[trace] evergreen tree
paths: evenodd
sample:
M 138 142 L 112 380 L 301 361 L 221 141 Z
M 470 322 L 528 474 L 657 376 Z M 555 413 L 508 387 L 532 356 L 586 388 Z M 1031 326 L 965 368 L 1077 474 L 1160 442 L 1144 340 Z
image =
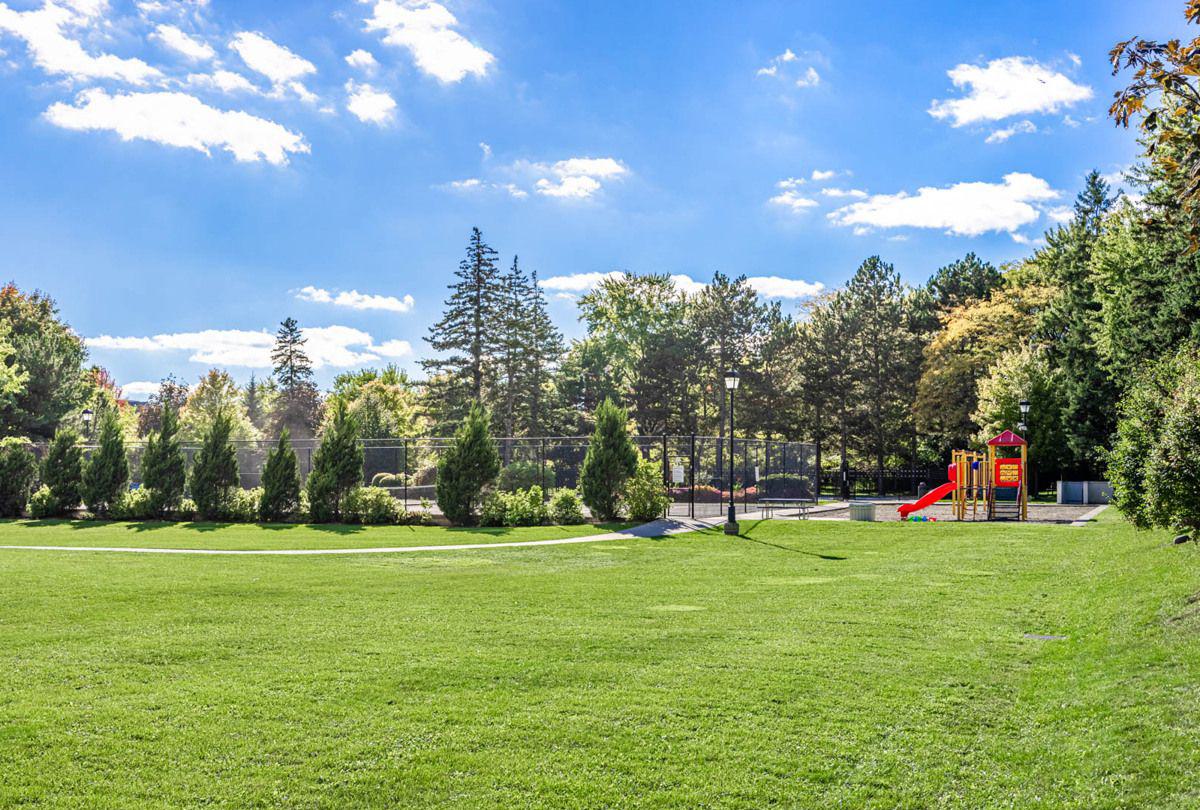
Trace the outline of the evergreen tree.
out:
M 534 436 L 545 435 L 548 431 L 554 405 L 553 398 L 553 379 L 564 353 L 563 336 L 550 317 L 544 291 L 540 285 L 535 271 L 527 288 L 525 301 L 527 349 L 527 359 L 520 398 L 526 421 L 525 434 Z
M 295 319 L 289 317 L 281 323 L 272 353 L 273 371 L 279 390 L 269 424 L 272 435 L 279 435 L 286 427 L 292 436 L 301 439 L 312 438 L 320 421 L 320 394 L 313 380 L 312 364 L 304 349 L 307 341 Z
M 230 441 L 233 422 L 229 414 L 223 411 L 218 413 L 203 438 L 201 447 L 195 454 L 189 485 L 190 491 L 200 517 L 206 520 L 218 520 L 225 516 L 233 489 L 239 486 L 240 480 L 236 452 Z
M 499 316 L 500 322 L 496 342 L 497 346 L 499 405 L 502 434 L 507 437 L 517 436 L 526 421 L 523 417 L 526 367 L 532 360 L 528 330 L 530 322 L 528 308 L 530 280 L 519 267 L 518 259 L 515 255 L 510 270 L 500 278 Z
M 699 356 L 704 393 L 703 404 L 707 418 L 707 429 L 714 429 L 718 436 L 724 437 L 728 429 L 728 396 L 723 383 L 725 371 L 735 368 L 744 370 L 755 367 L 766 326 L 767 308 L 760 303 L 758 294 L 743 275 L 733 280 L 718 272 L 713 279 L 694 299 L 693 315 L 703 351 Z
M 319 523 L 340 520 L 343 499 L 350 490 L 362 484 L 363 478 L 364 450 L 359 439 L 357 422 L 350 414 L 345 401 L 340 399 L 335 402 L 331 417 L 322 434 L 320 444 L 313 456 L 312 467 L 306 486 L 312 520 Z
M 628 413 L 610 400 L 605 400 L 596 413 L 596 426 L 586 453 L 580 475 L 580 482 L 583 499 L 595 518 L 604 521 L 613 520 L 618 514 L 620 496 L 626 481 L 637 469 L 639 455 L 628 434 Z
M 178 417 L 173 406 L 164 404 L 158 430 L 149 437 L 142 459 L 142 484 L 150 493 L 152 511 L 159 516 L 165 516 L 178 508 L 183 498 L 186 481 L 185 459 L 178 436 Z
M 83 498 L 89 509 L 96 515 L 105 516 L 112 506 L 127 490 L 129 479 L 129 466 L 119 421 L 115 410 L 106 410 L 102 417 L 98 445 L 85 467 L 83 475 Z
M 75 509 L 83 500 L 83 460 L 78 433 L 70 428 L 61 428 L 55 433 L 42 466 L 42 482 L 49 490 L 60 511 L 64 512 Z
M 0 439 L 0 518 L 11 518 L 20 517 L 26 508 L 38 470 L 37 460 L 26 440 L 15 437 Z
M 503 318 L 503 286 L 496 263 L 497 253 L 484 242 L 480 230 L 473 228 L 466 254 L 455 274 L 457 281 L 449 287 L 451 294 L 445 303 L 446 309 L 441 320 L 432 326 L 426 340 L 440 357 L 422 361 L 422 367 L 428 373 L 427 403 L 437 433 L 443 435 L 462 421 L 472 404 L 490 401 L 491 393 L 489 387 L 494 377 L 498 340 L 506 333 Z
M 1047 269 L 1053 284 L 1060 292 L 1043 319 L 1045 330 L 1051 335 L 1050 358 L 1063 374 L 1064 398 L 1063 418 L 1071 453 L 1067 473 L 1087 478 L 1098 477 L 1102 471 L 1104 452 L 1114 431 L 1118 390 L 1101 361 L 1098 343 L 1101 315 L 1092 265 L 1093 251 L 1101 230 L 1101 225 L 1112 204 L 1107 184 L 1095 170 L 1088 175 L 1075 204 L 1075 219 L 1066 226 L 1047 234 L 1047 245 L 1034 260 Z
M 243 398 L 246 415 L 250 422 L 257 430 L 262 431 L 266 429 L 268 421 L 267 395 L 268 391 L 266 383 L 258 380 L 253 372 L 244 390 Z
M 278 521 L 290 518 L 299 509 L 300 491 L 297 456 L 291 446 L 289 434 L 286 427 L 281 434 L 276 446 L 268 453 L 261 476 L 262 492 L 259 509 L 260 518 L 265 521 Z
M 816 464 L 821 468 L 826 439 L 837 437 L 843 497 L 848 494 L 847 487 L 853 409 L 855 400 L 855 351 L 851 340 L 858 330 L 856 314 L 852 309 L 846 291 L 836 291 L 816 302 L 802 326 L 797 347 L 799 368 L 801 375 L 799 405 L 803 420 L 816 447 Z
M 475 509 L 480 502 L 483 489 L 494 481 L 500 469 L 500 460 L 494 440 L 490 437 L 490 415 L 482 405 L 475 403 L 468 412 L 467 417 L 456 432 L 453 444 L 443 452 L 438 464 L 436 487 L 437 503 L 447 519 L 456 524 L 471 524 L 475 518 Z
M 904 365 L 914 339 L 907 327 L 903 290 L 893 266 L 874 256 L 864 261 L 846 287 L 846 302 L 857 328 L 850 337 L 855 402 L 854 415 L 857 449 L 870 457 L 878 470 L 887 466 L 888 457 L 913 437 L 909 408 L 915 397 L 916 373 L 906 374 Z

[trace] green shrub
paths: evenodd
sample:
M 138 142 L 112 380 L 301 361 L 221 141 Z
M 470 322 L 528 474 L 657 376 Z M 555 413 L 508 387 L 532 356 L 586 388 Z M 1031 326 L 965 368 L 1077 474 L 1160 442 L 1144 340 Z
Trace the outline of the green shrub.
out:
M 23 513 L 30 495 L 37 472 L 37 460 L 25 440 L 16 438 L 7 438 L 0 441 L 0 517 L 18 517 Z
M 192 521 L 196 519 L 197 513 L 197 508 L 195 502 L 189 498 L 185 497 L 172 515 L 176 520 L 185 521 Z
M 48 486 L 43 485 L 30 496 L 29 503 L 29 514 L 34 519 L 43 519 L 57 516 L 61 514 L 62 510 L 58 500 Z
M 238 488 L 233 488 L 229 493 L 218 519 L 225 522 L 242 523 L 254 523 L 258 518 L 263 489 L 259 488 L 245 490 Z
M 479 522 L 482 527 L 497 527 L 504 526 L 507 514 L 510 493 L 499 491 L 493 491 L 484 499 L 480 511 Z
M 617 517 L 621 493 L 626 480 L 638 469 L 638 454 L 629 437 L 627 427 L 628 417 L 627 412 L 606 399 L 596 412 L 596 427 L 588 448 L 581 471 L 581 487 L 583 499 L 594 517 L 603 521 L 611 520 Z
M 151 492 L 151 509 L 155 517 L 164 518 L 177 509 L 183 498 L 186 480 L 185 458 L 178 438 L 178 416 L 170 403 L 164 403 L 158 430 L 150 435 L 142 458 L 142 485 Z
M 259 517 L 265 521 L 280 521 L 294 518 L 300 506 L 300 488 L 297 457 L 291 446 L 289 431 L 284 428 L 275 447 L 268 454 L 261 477 L 263 494 L 259 506 Z
M 359 487 L 349 491 L 345 497 L 342 513 L 347 522 L 365 525 L 385 525 L 398 523 L 404 510 L 388 490 L 377 487 Z
M 115 520 L 128 521 L 136 521 L 147 520 L 158 517 L 155 507 L 156 503 L 154 494 L 145 486 L 124 492 L 109 507 L 107 516 Z
M 93 514 L 103 517 L 107 514 L 113 504 L 128 490 L 129 466 L 119 422 L 115 410 L 107 410 L 102 421 L 98 447 L 93 453 L 85 467 L 83 475 L 83 494 L 85 502 Z
M 74 430 L 67 428 L 56 431 L 42 466 L 42 482 L 52 497 L 56 512 L 52 514 L 61 514 L 77 507 L 83 500 L 83 458 L 78 435 Z M 50 506 L 50 501 L 43 501 L 42 507 Z
M 328 522 L 341 520 L 342 500 L 349 491 L 361 485 L 363 477 L 364 452 L 359 440 L 356 420 L 349 414 L 345 401 L 338 399 L 331 417 L 323 433 L 320 444 L 313 456 L 313 466 L 306 485 L 310 506 L 310 519 L 314 522 Z
M 499 470 L 500 460 L 495 444 L 490 435 L 490 417 L 486 409 L 477 403 L 472 406 L 466 419 L 456 433 L 453 445 L 442 454 L 438 467 L 436 488 L 437 502 L 446 518 L 456 524 L 467 524 L 473 521 L 475 508 L 485 487 L 494 481 Z
M 393 473 L 381 472 L 375 474 L 372 478 L 371 485 L 376 487 L 395 488 L 401 488 L 405 486 L 405 480 L 406 476 L 402 473 Z
M 535 485 L 525 490 L 512 493 L 494 491 L 486 498 L 481 509 L 480 524 L 486 526 L 506 526 L 511 527 L 543 525 L 549 521 L 549 510 L 544 501 L 542 489 Z
M 226 511 L 234 491 L 240 483 L 236 453 L 229 439 L 233 428 L 233 421 L 229 414 L 223 410 L 218 412 L 203 437 L 201 447 L 195 454 L 189 489 L 196 504 L 198 516 L 204 520 L 220 520 Z
M 622 501 L 631 518 L 638 521 L 652 521 L 662 517 L 669 506 L 670 500 L 663 482 L 661 465 L 644 459 L 639 464 L 635 473 L 626 480 L 622 495 Z
M 554 465 L 550 462 L 546 462 L 544 472 L 540 462 L 516 461 L 503 468 L 500 472 L 498 483 L 498 488 L 506 492 L 526 491 L 531 486 L 540 486 L 545 490 L 552 489 L 556 479 Z
M 586 522 L 581 498 L 576 490 L 568 488 L 563 488 L 555 491 L 551 496 L 549 505 L 550 519 L 555 525 L 578 525 Z

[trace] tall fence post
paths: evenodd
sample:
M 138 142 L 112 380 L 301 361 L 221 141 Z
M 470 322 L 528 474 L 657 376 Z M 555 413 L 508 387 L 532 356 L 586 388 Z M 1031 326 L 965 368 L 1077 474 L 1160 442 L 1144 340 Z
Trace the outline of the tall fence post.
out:
M 540 441 L 540 461 L 541 473 L 539 482 L 543 491 L 543 503 L 547 502 L 549 498 L 549 494 L 548 490 L 545 486 L 546 472 L 546 440 L 544 436 Z
M 405 437 L 404 442 L 403 485 L 404 489 L 404 511 L 408 513 L 409 491 L 409 439 Z
M 696 433 L 690 434 L 690 482 L 689 517 L 695 519 L 695 501 L 696 479 Z

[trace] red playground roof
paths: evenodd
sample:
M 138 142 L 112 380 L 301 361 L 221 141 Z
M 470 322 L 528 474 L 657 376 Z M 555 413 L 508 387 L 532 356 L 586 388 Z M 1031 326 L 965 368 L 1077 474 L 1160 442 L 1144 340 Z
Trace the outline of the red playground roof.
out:
M 989 446 L 1023 446 L 1027 445 L 1027 441 L 1010 430 L 1006 430 L 986 443 Z

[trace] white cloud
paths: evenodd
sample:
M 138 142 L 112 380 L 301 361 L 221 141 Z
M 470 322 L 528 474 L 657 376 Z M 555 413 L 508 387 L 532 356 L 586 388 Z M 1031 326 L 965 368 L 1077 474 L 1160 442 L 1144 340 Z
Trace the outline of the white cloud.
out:
M 465 38 L 454 28 L 460 24 L 456 17 L 442 4 L 428 0 L 409 0 L 405 3 L 394 0 L 377 0 L 374 4 L 371 17 L 365 21 L 365 30 L 384 32 L 383 42 L 388 45 L 407 48 L 419 69 L 445 83 L 459 82 L 469 74 L 484 77 L 495 60 L 494 55 Z
M 1032 122 L 1028 120 L 1021 120 L 1007 127 L 998 129 L 989 134 L 984 142 L 990 144 L 1004 142 L 1016 134 L 1032 134 L 1038 131 L 1037 126 Z
M 824 196 L 835 198 L 853 198 L 862 199 L 869 196 L 867 192 L 859 189 L 844 189 L 832 187 L 821 189 L 820 193 Z
M 219 69 L 210 74 L 190 74 L 187 78 L 187 83 L 193 86 L 217 90 L 226 93 L 242 92 L 246 93 L 257 94 L 262 91 L 242 75 L 228 70 Z
M 105 335 L 87 339 L 88 346 L 93 349 L 117 351 L 164 352 L 189 352 L 188 361 L 225 367 L 272 368 L 271 351 L 274 345 L 274 335 L 268 331 L 232 330 L 206 330 L 198 332 L 163 334 L 147 337 L 116 337 Z M 315 368 L 329 367 L 350 367 L 378 361 L 382 358 L 396 358 L 411 354 L 411 347 L 406 341 L 390 340 L 377 345 L 371 335 L 358 329 L 336 326 L 306 328 L 301 331 L 307 340 L 305 349 Z
M 368 74 L 373 74 L 380 65 L 372 53 L 362 49 L 356 49 L 345 57 L 345 62 L 353 68 L 361 70 Z
M 1079 84 L 1062 74 L 1027 57 L 1016 56 L 992 60 L 985 66 L 960 64 L 947 73 L 956 88 L 967 89 L 967 94 L 959 98 L 933 101 L 928 113 L 939 120 L 948 119 L 954 127 L 1037 113 L 1054 113 L 1092 98 L 1094 94 L 1091 87 Z
M 386 125 L 395 119 L 396 102 L 391 95 L 368 84 L 359 84 L 351 80 L 346 83 L 345 87 L 348 97 L 346 108 L 361 121 L 382 126 Z
M 811 180 L 818 182 L 823 182 L 834 178 L 838 173 L 834 170 L 814 170 L 811 175 Z
M 808 182 L 803 178 L 789 177 L 776 183 L 777 188 L 785 190 L 794 190 Z
M 492 148 L 487 142 L 481 142 L 478 144 L 481 151 L 484 159 L 486 160 L 492 156 Z
M 786 208 L 796 213 L 800 213 L 808 209 L 820 205 L 817 201 L 803 196 L 794 190 L 788 190 L 769 198 L 768 203 Z
M 942 229 L 953 235 L 977 236 L 987 232 L 1014 232 L 1019 228 L 1038 219 L 1043 211 L 1033 203 L 1041 203 L 1061 197 L 1061 193 L 1051 188 L 1045 180 L 1026 173 L 1009 173 L 1001 183 L 965 182 L 941 188 L 923 187 L 914 194 L 875 195 L 866 200 L 837 209 L 827 216 L 837 225 L 886 228 L 907 227 Z
M 158 24 L 152 36 L 160 41 L 163 45 L 193 61 L 206 61 L 212 59 L 215 55 L 215 50 L 208 44 L 188 34 L 176 26 L 167 24 Z
M 288 89 L 304 100 L 312 103 L 316 98 L 304 85 L 301 80 L 305 76 L 316 73 L 316 68 L 312 63 L 257 32 L 239 32 L 229 45 L 250 69 L 268 78 L 273 84 L 276 95 L 283 95 Z
M 581 157 L 559 161 L 548 167 L 543 164 L 532 164 L 531 168 L 552 176 L 536 179 L 535 186 L 537 193 L 547 196 L 561 198 L 585 199 L 591 197 L 603 187 L 602 181 L 620 179 L 629 174 L 629 170 L 621 162 L 611 158 L 599 158 Z
M 1075 217 L 1075 212 L 1072 206 L 1056 206 L 1045 209 L 1045 213 L 1050 220 L 1059 224 L 1064 224 L 1072 221 Z
M 79 93 L 74 105 L 55 103 L 44 114 L 51 123 L 63 128 L 83 131 L 106 130 L 115 132 L 125 141 L 143 139 L 166 145 L 193 149 L 209 154 L 212 147 L 223 148 L 243 163 L 264 160 L 275 165 L 286 165 L 290 153 L 307 153 L 310 149 L 301 136 L 274 122 L 239 111 L 225 111 L 207 105 L 193 96 L 177 92 L 156 92 L 110 95 L 103 89 L 96 88 Z
M 452 181 L 443 187 L 451 190 L 463 192 L 484 191 L 503 191 L 516 199 L 523 199 L 528 197 L 528 193 L 515 184 L 511 183 L 498 183 L 481 180 L 480 178 L 467 178 L 467 179 Z
M 85 51 L 80 42 L 68 36 L 66 31 L 92 25 L 103 7 L 104 3 L 89 3 L 63 4 L 45 0 L 40 8 L 19 12 L 0 2 L 0 31 L 6 31 L 25 41 L 35 63 L 47 73 L 64 76 L 76 81 L 107 79 L 142 85 L 153 79 L 161 78 L 161 72 L 140 59 L 119 57 L 109 54 L 92 55 Z
M 748 283 L 764 298 L 775 298 L 798 299 L 805 298 L 820 294 L 825 289 L 823 284 L 794 279 L 789 279 L 776 276 L 754 276 L 747 279 Z
M 160 383 L 148 381 L 136 381 L 123 384 L 120 387 L 123 396 L 128 399 L 139 401 L 147 399 L 158 392 L 160 388 Z
M 695 295 L 704 289 L 706 285 L 702 282 L 697 281 L 685 274 L 676 274 L 670 276 L 671 280 L 679 290 L 689 295 Z
M 821 79 L 818 73 L 813 67 L 809 66 L 805 70 L 804 74 L 796 79 L 795 84 L 798 87 L 814 87 L 820 84 Z
M 360 293 L 356 290 L 335 292 L 309 285 L 296 291 L 296 299 L 304 301 L 327 304 L 359 310 L 378 310 L 402 313 L 411 311 L 415 303 L 413 297 L 407 294 L 400 298 L 395 297 Z
M 606 279 L 618 279 L 623 277 L 624 273 L 616 271 L 606 273 L 594 272 L 578 273 L 539 279 L 540 285 L 546 289 L 561 292 L 578 293 L 590 290 L 598 286 Z
M 789 48 L 782 53 L 772 58 L 767 65 L 757 70 L 756 76 L 774 77 L 792 82 L 796 87 L 805 88 L 814 87 L 820 84 L 821 78 L 814 66 L 810 63 L 800 68 L 800 62 L 826 64 L 826 60 L 822 54 L 816 52 L 803 54 L 803 58 L 795 53 Z

